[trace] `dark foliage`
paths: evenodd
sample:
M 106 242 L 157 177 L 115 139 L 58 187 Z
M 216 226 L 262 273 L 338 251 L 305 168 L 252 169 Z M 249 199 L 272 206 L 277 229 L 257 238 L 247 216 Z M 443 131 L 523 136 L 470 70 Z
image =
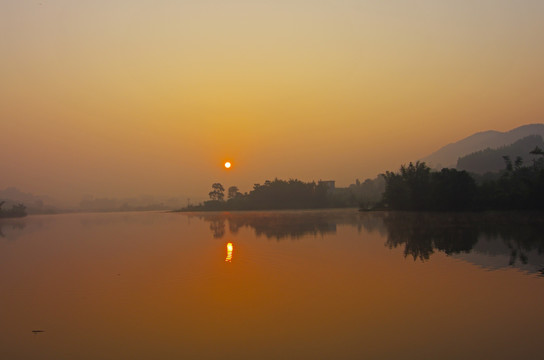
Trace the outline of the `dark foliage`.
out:
M 224 197 L 224 192 L 225 190 L 223 186 L 219 183 L 214 183 L 212 186 L 212 190 L 213 191 L 209 192 L 209 196 L 212 201 L 223 201 Z
M 430 190 L 431 178 L 431 169 L 422 162 L 416 162 L 416 164 L 411 163 L 407 166 L 401 166 L 400 172 L 396 173 L 387 171 L 385 175 L 386 186 L 383 196 L 383 201 L 385 206 L 391 209 L 404 210 L 426 210 L 430 208 L 431 204 L 431 194 Z
M 27 215 L 26 211 L 26 207 L 22 204 L 14 204 L 10 210 L 2 210 L 2 207 L 5 202 L 6 201 L 0 201 L 0 218 L 8 218 L 23 217 Z
M 544 158 L 534 159 L 531 165 L 523 166 L 523 161 L 521 157 L 517 157 L 513 162 L 507 155 L 502 158 L 507 168 L 497 176 L 482 178 L 480 185 L 465 171 L 460 171 L 453 169 L 443 169 L 439 172 L 433 172 L 423 163 L 411 163 L 407 166 L 401 166 L 400 172 L 386 172 L 385 177 L 386 185 L 383 197 L 382 207 L 394 210 L 429 211 L 456 211 L 479 210 L 544 210 Z M 536 155 L 544 155 L 538 147 L 531 152 Z
M 439 172 L 434 172 L 431 174 L 429 208 L 435 210 L 447 211 L 445 210 L 457 211 L 469 209 L 474 207 L 477 193 L 477 187 L 474 179 L 466 171 L 458 171 L 454 169 L 448 169 L 444 168 Z
M 532 165 L 523 167 L 519 157 L 513 165 L 509 158 L 505 156 L 506 169 L 496 181 L 487 181 L 483 182 L 479 189 L 479 195 L 478 202 L 482 208 L 489 209 L 495 209 L 544 210 L 544 158 L 539 159 L 534 161 Z
M 544 146 L 543 138 L 539 135 L 531 135 L 517 141 L 510 145 L 501 147 L 497 149 L 485 149 L 459 158 L 457 164 L 456 168 L 460 170 L 464 170 L 469 172 L 482 174 L 488 172 L 496 172 L 502 170 L 504 167 L 503 157 L 508 156 L 512 158 L 521 154 L 523 154 L 522 159 L 525 162 L 531 162 L 538 154 L 531 151 L 536 146 L 539 150 L 538 146 Z
M 327 194 L 328 188 L 324 185 L 319 185 L 314 182 L 309 183 L 305 183 L 299 180 L 291 179 L 287 181 L 276 179 L 273 181 L 266 181 L 264 185 L 255 184 L 253 190 L 244 198 L 251 209 L 285 209 L 326 207 L 328 205 L 327 198 Z
M 326 185 L 313 182 L 306 183 L 299 180 L 293 179 L 287 181 L 276 179 L 273 181 L 266 181 L 263 185 L 255 184 L 253 190 L 248 193 L 243 194 L 239 192 L 237 187 L 233 186 L 229 188 L 228 195 L 228 200 L 224 202 L 224 189 L 222 185 L 218 183 L 212 185 L 213 190 L 209 193 L 211 200 L 205 202 L 201 205 L 191 206 L 183 210 L 194 211 L 247 210 L 282 209 L 291 209 L 322 208 L 329 207 L 333 202 Z

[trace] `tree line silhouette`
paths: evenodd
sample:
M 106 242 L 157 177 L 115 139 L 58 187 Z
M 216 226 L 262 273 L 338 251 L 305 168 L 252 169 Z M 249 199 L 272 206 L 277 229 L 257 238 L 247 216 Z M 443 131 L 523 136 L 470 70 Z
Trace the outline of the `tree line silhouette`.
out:
M 22 204 L 14 204 L 10 210 L 3 210 L 2 207 L 4 205 L 5 201 L 0 201 L 0 218 L 8 218 L 23 217 L 27 215 L 26 211 L 26 207 Z
M 456 168 L 460 170 L 465 170 L 469 172 L 483 174 L 487 172 L 500 172 L 504 167 L 504 156 L 508 156 L 514 158 L 520 154 L 524 162 L 530 162 L 538 155 L 531 151 L 537 147 L 544 147 L 544 141 L 540 135 L 529 135 L 511 144 L 494 149 L 489 148 L 482 150 L 460 157 L 457 162 Z
M 395 172 L 388 171 L 374 179 L 368 179 L 362 183 L 358 181 L 347 188 L 331 188 L 324 182 L 304 182 L 296 179 L 265 181 L 264 185 L 256 184 L 250 192 L 241 193 L 236 185 L 229 187 L 225 198 L 225 189 L 221 183 L 214 183 L 208 195 L 210 199 L 198 205 L 190 205 L 180 211 L 266 210 L 285 209 L 309 209 L 360 206 L 361 210 L 446 211 L 517 210 L 544 210 L 544 151 L 538 147 L 529 153 L 540 157 L 533 159 L 532 164 L 524 165 L 522 158 L 518 156 L 513 162 L 509 156 L 502 156 L 506 168 L 498 173 L 491 173 L 480 175 L 461 170 L 445 168 L 439 171 L 432 170 L 423 161 L 401 166 L 399 171 Z
M 505 169 L 495 177 L 482 177 L 478 183 L 468 172 L 445 168 L 440 171 L 433 171 L 423 162 L 410 163 L 402 166 L 398 172 L 389 172 L 384 173 L 385 183 L 385 190 L 381 202 L 374 209 L 421 211 L 460 211 L 483 210 L 544 210 L 544 157 L 534 160 L 532 164 L 524 166 L 522 158 L 518 156 L 513 162 L 508 156 L 504 156 Z M 530 153 L 536 155 L 544 155 L 542 150 L 537 147 Z
M 206 201 L 202 204 L 189 206 L 183 210 L 192 211 L 245 210 L 284 209 L 322 208 L 331 207 L 332 199 L 329 189 L 325 184 L 313 182 L 304 182 L 296 179 L 284 180 L 276 179 L 272 181 L 266 181 L 263 185 L 259 184 L 255 184 L 252 190 L 248 193 L 241 193 L 236 186 L 229 187 L 227 193 L 227 200 L 225 200 L 225 190 L 222 184 L 216 183 L 212 184 L 212 189 L 209 193 L 210 200 Z

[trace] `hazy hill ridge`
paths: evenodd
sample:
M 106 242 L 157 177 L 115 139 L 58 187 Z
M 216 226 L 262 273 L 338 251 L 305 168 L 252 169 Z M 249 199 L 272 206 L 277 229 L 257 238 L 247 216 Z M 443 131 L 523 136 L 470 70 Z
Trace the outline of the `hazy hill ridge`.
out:
M 544 137 L 544 124 L 529 124 L 518 127 L 506 132 L 501 132 L 492 130 L 477 133 L 451 144 L 446 145 L 435 152 L 419 160 L 426 162 L 431 168 L 439 168 L 446 167 L 455 168 L 459 158 L 478 151 L 484 150 L 488 148 L 493 149 L 512 144 L 518 140 L 531 135 L 539 135 Z
M 532 160 L 538 158 L 538 156 L 530 154 L 530 151 L 534 150 L 537 145 L 540 148 L 544 148 L 544 142 L 542 136 L 538 135 L 531 135 L 518 140 L 510 145 L 500 147 L 496 149 L 492 149 L 488 148 L 459 158 L 457 164 L 457 169 L 477 173 L 483 174 L 487 172 L 495 172 L 505 169 L 505 162 L 502 156 L 509 156 L 512 161 L 515 161 L 516 157 L 520 156 L 523 160 L 525 164 L 530 164 Z

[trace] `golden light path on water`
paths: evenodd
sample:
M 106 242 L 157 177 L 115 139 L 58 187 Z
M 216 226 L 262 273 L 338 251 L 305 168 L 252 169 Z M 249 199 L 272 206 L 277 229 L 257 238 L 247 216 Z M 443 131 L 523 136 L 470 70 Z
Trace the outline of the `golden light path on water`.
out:
M 230 262 L 232 261 L 233 251 L 233 244 L 230 242 L 228 242 L 226 248 L 227 246 L 227 255 L 225 260 L 226 262 Z

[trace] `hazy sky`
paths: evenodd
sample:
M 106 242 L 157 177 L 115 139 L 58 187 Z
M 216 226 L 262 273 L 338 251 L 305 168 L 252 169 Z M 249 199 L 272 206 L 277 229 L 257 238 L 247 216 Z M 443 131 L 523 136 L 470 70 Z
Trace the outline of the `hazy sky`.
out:
M 136 0 L 48 1 L 0 0 L 0 188 L 15 186 L 29 192 L 77 201 L 85 194 L 120 197 L 139 194 L 180 195 L 204 198 L 215 180 L 248 191 L 252 184 L 276 177 L 306 180 L 335 179 L 340 187 L 427 155 L 440 147 L 478 131 L 490 129 L 504 131 L 526 123 L 544 122 L 544 0 L 363 1 L 347 0 L 196 1 Z M 220 166 L 227 158 L 234 163 L 229 173 Z

